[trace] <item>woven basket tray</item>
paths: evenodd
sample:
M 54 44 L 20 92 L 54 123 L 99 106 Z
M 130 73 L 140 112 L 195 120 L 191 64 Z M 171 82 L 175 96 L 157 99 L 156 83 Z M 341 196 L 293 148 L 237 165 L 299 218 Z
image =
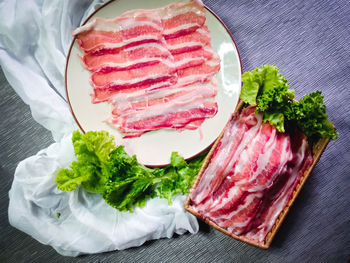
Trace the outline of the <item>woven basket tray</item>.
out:
M 312 150 L 313 162 L 310 166 L 304 173 L 301 177 L 299 182 L 294 190 L 291 198 L 280 214 L 272 228 L 270 232 L 266 236 L 265 240 L 261 242 L 257 240 L 248 238 L 244 236 L 235 235 L 218 226 L 212 221 L 207 218 L 205 218 L 190 208 L 191 202 L 190 196 L 189 195 L 185 203 L 185 209 L 206 223 L 218 230 L 236 239 L 255 246 L 265 249 L 269 248 L 270 245 L 273 239 L 294 202 L 314 167 L 320 158 L 322 154 L 330 140 L 331 139 L 321 139 L 313 144 Z M 225 128 L 221 133 L 218 138 L 213 145 L 210 151 L 206 157 L 197 177 L 193 185 L 191 190 L 195 188 L 208 165 L 210 161 L 212 155 L 222 137 L 227 126 L 228 126 L 229 121 Z M 242 102 L 237 105 L 236 110 L 240 110 L 244 104 Z

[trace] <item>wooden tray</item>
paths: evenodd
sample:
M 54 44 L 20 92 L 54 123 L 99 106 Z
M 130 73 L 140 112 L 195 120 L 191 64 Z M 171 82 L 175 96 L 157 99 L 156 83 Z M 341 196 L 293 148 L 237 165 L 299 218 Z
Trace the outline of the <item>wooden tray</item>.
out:
M 185 203 L 185 209 L 206 223 L 218 230 L 232 237 L 233 238 L 244 242 L 258 247 L 264 249 L 268 249 L 273 239 L 290 209 L 295 200 L 313 169 L 316 164 L 317 163 L 330 140 L 331 139 L 320 139 L 313 145 L 312 150 L 313 162 L 310 166 L 304 173 L 301 177 L 299 183 L 295 188 L 293 192 L 292 197 L 282 211 L 277 219 L 270 232 L 266 236 L 264 241 L 260 241 L 242 236 L 235 235 L 218 226 L 212 221 L 207 218 L 205 218 L 190 208 L 191 200 L 189 195 Z M 222 137 L 227 126 L 230 121 L 226 125 L 224 129 L 213 145 L 210 151 L 206 157 L 197 177 L 191 189 L 191 190 L 195 188 L 198 184 L 200 179 L 208 165 L 212 155 Z M 236 111 L 241 109 L 244 103 L 240 102 L 236 107 Z

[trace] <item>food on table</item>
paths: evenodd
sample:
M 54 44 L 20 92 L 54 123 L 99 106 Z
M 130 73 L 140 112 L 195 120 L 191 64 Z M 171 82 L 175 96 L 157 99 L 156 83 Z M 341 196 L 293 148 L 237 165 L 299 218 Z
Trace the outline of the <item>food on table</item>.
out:
M 107 118 L 106 122 L 115 127 L 127 137 L 140 137 L 143 133 L 163 128 L 180 130 L 189 129 L 196 129 L 208 118 L 215 116 L 218 111 L 218 106 L 215 100 L 217 92 L 217 83 L 215 75 L 220 69 L 220 60 L 217 54 L 213 51 L 210 41 L 209 30 L 205 23 L 205 8 L 197 1 L 192 0 L 187 3 L 174 3 L 162 8 L 146 10 L 141 9 L 129 11 L 114 19 L 108 19 L 96 18 L 73 32 L 81 49 L 85 53 L 81 59 L 87 70 L 91 71 L 91 84 L 93 88 L 92 103 L 109 102 L 113 107 L 111 116 Z
M 243 73 L 242 80 L 245 82 L 242 88 L 240 97 L 245 103 L 256 107 L 256 113 L 263 113 L 263 121 L 272 124 L 279 132 L 285 132 L 285 126 L 290 126 L 297 127 L 307 136 L 310 141 L 321 138 L 337 139 L 337 133 L 333 125 L 329 120 L 326 112 L 326 108 L 323 102 L 323 97 L 320 91 L 316 91 L 304 96 L 301 100 L 297 101 L 293 100 L 295 96 L 294 90 L 290 90 L 288 82 L 278 71 L 277 67 L 272 65 L 264 65 L 260 68 L 256 68 L 250 72 Z
M 312 158 L 307 139 L 302 133 L 295 129 L 285 133 L 278 132 L 272 125 L 263 122 L 262 114 L 255 114 L 255 107 L 249 107 L 235 114 L 230 122 L 198 184 L 190 194 L 192 202 L 191 208 L 198 213 L 211 220 L 221 227 L 236 235 L 244 234 L 248 237 L 262 241 L 271 229 L 280 213 L 289 200 L 302 175 L 312 162 Z
M 105 131 L 96 132 L 92 131 L 82 134 L 78 131 L 74 131 L 72 141 L 75 153 L 77 159 L 67 168 L 59 170 L 56 177 L 57 188 L 63 191 L 74 191 L 77 187 L 81 187 L 85 190 L 92 193 L 102 194 L 105 201 L 113 207 L 121 211 L 132 211 L 136 206 L 140 207 L 144 206 L 147 200 L 156 196 L 167 199 L 170 203 L 174 195 L 181 194 L 186 194 L 201 166 L 206 152 L 187 162 L 175 152 L 172 153 L 170 165 L 159 168 L 148 168 L 138 163 L 135 155 L 131 157 L 124 151 L 124 146 L 115 146 L 113 137 Z
M 278 71 L 277 66 L 265 65 L 250 72 L 243 73 L 244 84 L 240 96 L 245 105 L 240 112 L 235 112 L 208 159 L 208 164 L 200 174 L 198 181 L 191 190 L 188 201 L 188 209 L 201 217 L 214 223 L 217 227 L 237 236 L 239 235 L 255 242 L 262 242 L 275 224 L 279 216 L 291 199 L 294 191 L 304 173 L 314 162 L 309 145 L 319 138 L 326 138 L 337 139 L 337 134 L 334 127 L 328 118 L 321 93 L 317 91 L 305 96 L 298 102 L 293 100 L 295 96 L 293 90 L 289 90 L 288 82 Z

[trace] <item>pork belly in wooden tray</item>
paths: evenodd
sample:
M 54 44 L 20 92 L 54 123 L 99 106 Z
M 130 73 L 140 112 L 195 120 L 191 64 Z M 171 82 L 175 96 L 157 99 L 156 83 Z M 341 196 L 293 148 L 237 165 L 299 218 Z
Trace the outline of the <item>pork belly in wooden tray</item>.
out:
M 255 107 L 242 108 L 242 102 L 215 143 L 207 156 L 185 204 L 187 210 L 218 230 L 234 238 L 267 250 L 272 240 L 301 189 L 328 143 L 330 139 L 321 139 L 310 146 L 305 135 L 295 128 L 290 129 L 285 133 L 281 133 L 268 123 L 263 123 L 261 114 L 255 114 Z

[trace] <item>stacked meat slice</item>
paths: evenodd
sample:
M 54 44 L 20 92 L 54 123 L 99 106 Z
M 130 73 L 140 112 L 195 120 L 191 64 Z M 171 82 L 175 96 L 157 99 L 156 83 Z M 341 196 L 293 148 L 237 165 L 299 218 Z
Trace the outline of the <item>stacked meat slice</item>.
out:
M 97 18 L 85 25 L 75 30 L 73 34 L 84 53 L 82 60 L 84 65 L 91 73 L 91 84 L 95 90 L 92 96 L 92 103 L 108 102 L 113 105 L 112 115 L 106 121 L 114 126 L 128 137 L 135 137 L 152 130 L 163 128 L 168 128 L 180 130 L 198 128 L 206 118 L 212 117 L 219 111 L 215 98 L 217 91 L 217 83 L 215 77 L 220 68 L 220 60 L 211 47 L 209 31 L 205 23 L 205 8 L 194 0 L 187 3 L 175 3 L 163 8 L 148 10 L 133 10 L 125 13 L 119 17 L 111 20 Z
M 312 158 L 306 138 L 303 134 L 296 130 L 286 133 L 280 133 L 270 124 L 262 122 L 262 116 L 255 114 L 255 107 L 250 107 L 242 110 L 240 114 L 236 113 L 229 124 L 197 186 L 190 193 L 193 210 L 214 222 L 219 226 L 236 235 L 244 234 L 248 237 L 256 240 L 263 241 L 275 222 L 279 215 L 290 199 L 293 192 L 302 175 L 312 162 Z

